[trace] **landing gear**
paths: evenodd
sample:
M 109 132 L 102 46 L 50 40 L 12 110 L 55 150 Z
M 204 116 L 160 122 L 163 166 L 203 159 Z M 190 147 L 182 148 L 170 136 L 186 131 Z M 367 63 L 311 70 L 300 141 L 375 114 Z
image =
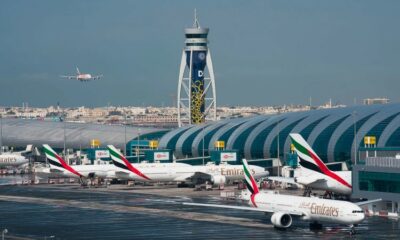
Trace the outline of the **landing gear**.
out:
M 355 225 L 351 225 L 350 227 L 351 227 L 350 231 L 350 235 L 355 235 L 356 233 L 355 229 Z
M 323 196 L 324 199 L 334 199 L 334 197 L 332 196 L 334 196 L 332 192 L 330 191 L 326 191 L 324 195 Z
M 310 197 L 311 193 L 311 188 L 307 187 L 305 187 L 303 194 L 303 196 L 308 197 Z
M 81 185 L 81 187 L 87 187 L 88 184 L 86 180 L 81 177 L 80 176 L 79 181 Z
M 313 223 L 312 221 L 309 225 L 310 230 L 321 230 L 322 228 L 322 224 L 319 223 L 315 221 Z

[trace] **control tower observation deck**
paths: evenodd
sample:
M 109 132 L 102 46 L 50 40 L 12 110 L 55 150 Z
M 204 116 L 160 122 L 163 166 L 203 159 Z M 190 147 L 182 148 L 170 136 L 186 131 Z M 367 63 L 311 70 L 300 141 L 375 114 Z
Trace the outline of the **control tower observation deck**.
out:
M 195 20 L 192 28 L 186 28 L 185 31 L 185 35 L 186 39 L 185 44 L 185 51 L 207 51 L 207 47 L 208 41 L 207 39 L 209 31 L 209 28 L 201 28 L 197 18 L 197 16 L 195 16 Z
M 181 64 L 180 66 L 178 90 L 178 118 L 179 126 L 186 124 L 197 124 L 204 123 L 207 117 L 212 120 L 216 120 L 216 99 L 215 80 L 210 51 L 208 47 L 208 38 L 209 28 L 201 28 L 195 10 L 195 15 L 193 27 L 185 29 L 185 46 L 182 52 Z

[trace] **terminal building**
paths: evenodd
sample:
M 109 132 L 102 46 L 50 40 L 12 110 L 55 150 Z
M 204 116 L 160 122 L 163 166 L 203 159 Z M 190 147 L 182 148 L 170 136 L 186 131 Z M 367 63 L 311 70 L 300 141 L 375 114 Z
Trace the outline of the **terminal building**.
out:
M 353 167 L 352 174 L 353 190 L 352 197 L 357 198 L 377 199 L 381 198 L 385 200 L 385 201 L 373 204 L 369 208 L 370 212 L 373 213 L 379 212 L 377 214 L 397 217 L 400 211 L 400 147 L 387 147 L 385 148 L 368 145 L 360 149 L 360 159 Z
M 136 160 L 161 160 L 156 157 L 161 156 L 162 160 L 170 161 L 174 159 L 201 159 L 205 157 L 218 162 L 225 159 L 229 162 L 239 163 L 242 158 L 247 158 L 250 162 L 264 164 L 270 160 L 278 158 L 285 161 L 290 157 L 289 133 L 299 133 L 305 138 L 322 160 L 329 163 L 336 162 L 346 162 L 353 171 L 353 197 L 362 198 L 382 198 L 387 201 L 375 205 L 379 209 L 383 209 L 394 214 L 399 211 L 400 193 L 400 104 L 367 105 L 342 108 L 327 109 L 285 113 L 274 115 L 263 115 L 245 118 L 228 119 L 197 125 L 189 125 L 170 130 L 158 128 L 131 127 L 90 124 L 50 122 L 13 119 L 4 119 L 2 125 L 3 145 L 18 147 L 24 147 L 28 144 L 40 145 L 46 143 L 60 149 L 64 144 L 64 130 L 66 138 L 66 147 L 75 149 L 89 148 L 91 139 L 99 139 L 103 148 L 108 144 L 112 144 L 123 150 L 130 156 L 137 156 Z M 365 146 L 364 141 L 365 136 L 375 137 L 373 146 Z M 155 145 L 153 140 L 158 141 Z
M 225 141 L 225 149 L 238 151 L 238 158 L 257 159 L 279 158 L 285 159 L 290 150 L 290 144 L 289 133 L 300 133 L 308 142 L 322 159 L 327 162 L 344 161 L 352 165 L 358 157 L 358 149 L 363 146 L 363 136 L 375 136 L 377 140 L 376 146 L 380 148 L 389 147 L 400 147 L 400 104 L 386 104 L 380 105 L 360 106 L 286 113 L 275 115 L 266 115 L 244 118 L 228 119 L 201 125 L 187 126 L 170 131 L 160 139 L 160 147 L 174 150 L 176 158 L 197 157 L 203 155 L 203 145 L 206 156 L 213 149 L 215 141 Z
M 381 105 L 358 106 L 345 108 L 338 108 L 285 113 L 274 115 L 263 115 L 252 117 L 228 119 L 197 125 L 190 125 L 170 130 L 170 129 L 113 125 L 108 125 L 14 119 L 2 119 L 2 145 L 24 148 L 28 144 L 39 146 L 46 143 L 56 148 L 63 148 L 65 142 L 66 148 L 81 149 L 90 148 L 90 141 L 97 138 L 104 148 L 107 144 L 112 144 L 121 149 L 126 149 L 127 153 L 139 145 L 145 148 L 153 140 L 159 141 L 157 149 L 170 149 L 175 159 L 209 156 L 216 147 L 216 142 L 223 142 L 223 147 L 219 146 L 219 150 L 232 151 L 237 153 L 236 159 L 246 158 L 251 160 L 277 158 L 286 159 L 290 150 L 289 133 L 300 133 L 308 142 L 319 156 L 326 162 L 346 162 L 351 166 L 361 157 L 359 152 L 364 145 L 364 136 L 375 136 L 377 149 L 390 148 L 395 149 L 400 147 L 400 104 L 387 104 Z

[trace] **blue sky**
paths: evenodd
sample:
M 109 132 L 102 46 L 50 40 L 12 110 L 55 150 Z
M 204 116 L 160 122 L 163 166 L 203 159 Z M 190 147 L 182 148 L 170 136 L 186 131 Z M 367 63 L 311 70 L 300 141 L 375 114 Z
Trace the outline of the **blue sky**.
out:
M 307 104 L 311 95 L 314 104 L 320 104 L 332 98 L 334 102 L 352 105 L 354 98 L 389 97 L 394 103 L 399 101 L 400 77 L 400 1 L 335 0 L 267 1 L 233 1 L 229 0 L 182 1 L 146 0 L 140 1 L 72 0 L 64 1 L 42 0 L 35 1 L 3 0 L 0 5 L 0 106 L 19 105 L 26 101 L 32 106 L 48 106 L 58 103 L 65 106 L 91 106 L 120 105 L 153 106 L 172 105 L 171 95 L 176 94 L 181 53 L 184 43 L 183 29 L 193 24 L 193 9 L 197 8 L 201 25 L 210 28 L 209 40 L 216 76 L 219 106 L 234 105 Z M 73 74 L 77 65 L 83 72 L 105 75 L 101 80 L 85 83 L 58 78 L 62 74 Z

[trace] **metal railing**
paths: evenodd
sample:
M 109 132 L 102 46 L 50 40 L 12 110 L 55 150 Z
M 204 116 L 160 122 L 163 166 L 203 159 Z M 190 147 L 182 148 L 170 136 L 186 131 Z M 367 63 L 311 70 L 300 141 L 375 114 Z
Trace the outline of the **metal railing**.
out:
M 400 159 L 392 157 L 367 157 L 365 163 L 366 166 L 386 167 L 389 167 L 400 168 Z

